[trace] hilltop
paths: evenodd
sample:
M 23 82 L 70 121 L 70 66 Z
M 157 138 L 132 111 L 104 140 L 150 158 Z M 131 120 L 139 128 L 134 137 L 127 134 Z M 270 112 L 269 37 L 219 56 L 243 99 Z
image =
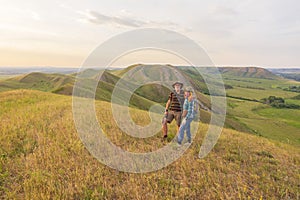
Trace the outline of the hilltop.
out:
M 159 171 L 145 174 L 131 174 L 116 171 L 100 163 L 92 157 L 82 144 L 77 135 L 72 116 L 72 98 L 69 96 L 30 90 L 15 90 L 0 93 L 0 118 L 1 122 L 0 131 L 0 198 L 17 199 L 139 199 L 143 198 L 152 199 L 173 198 L 184 199 L 254 199 L 299 199 L 299 178 L 300 150 L 294 146 L 273 141 L 257 136 L 223 128 L 222 134 L 217 144 L 207 157 L 198 160 L 197 154 L 209 125 L 200 123 L 200 128 L 191 146 L 180 159 Z M 147 152 L 160 148 L 165 145 L 161 140 L 160 133 L 148 139 L 139 139 L 128 136 L 119 130 L 111 116 L 110 103 L 102 101 L 96 101 L 97 116 L 107 135 L 113 143 L 124 149 L 135 152 Z M 132 108 L 131 113 L 134 121 L 140 124 L 145 124 L 149 122 L 148 112 Z M 175 127 L 173 123 L 170 127 L 170 140 L 175 135 Z
M 231 76 L 235 76 L 247 78 L 254 78 L 271 79 L 276 80 L 280 78 L 280 77 L 274 74 L 270 71 L 266 69 L 262 68 L 254 67 L 220 67 L 218 68 L 220 72 L 221 73 L 226 76 L 227 75 Z

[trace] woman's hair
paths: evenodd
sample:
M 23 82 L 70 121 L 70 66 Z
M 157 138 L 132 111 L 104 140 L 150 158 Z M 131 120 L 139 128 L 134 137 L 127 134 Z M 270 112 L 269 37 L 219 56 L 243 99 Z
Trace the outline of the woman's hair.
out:
M 192 91 L 188 91 L 189 93 L 188 101 L 191 102 L 193 99 L 193 92 Z

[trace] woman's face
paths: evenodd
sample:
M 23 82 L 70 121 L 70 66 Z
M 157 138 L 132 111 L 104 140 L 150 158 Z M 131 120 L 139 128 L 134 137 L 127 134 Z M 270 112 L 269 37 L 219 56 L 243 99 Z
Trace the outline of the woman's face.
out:
M 186 91 L 185 93 L 185 97 L 189 97 L 190 96 L 190 92 Z

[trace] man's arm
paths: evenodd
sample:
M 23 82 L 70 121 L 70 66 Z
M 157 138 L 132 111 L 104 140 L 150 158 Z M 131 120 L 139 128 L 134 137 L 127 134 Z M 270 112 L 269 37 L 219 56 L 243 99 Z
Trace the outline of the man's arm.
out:
M 166 104 L 165 110 L 165 114 L 167 114 L 169 106 L 170 106 L 170 101 L 171 103 L 170 99 L 169 99 Z

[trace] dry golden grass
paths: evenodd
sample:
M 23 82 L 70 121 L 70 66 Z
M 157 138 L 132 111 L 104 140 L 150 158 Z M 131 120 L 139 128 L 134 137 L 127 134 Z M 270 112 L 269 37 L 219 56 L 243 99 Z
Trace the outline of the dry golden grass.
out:
M 0 199 L 7 199 L 299 199 L 300 161 L 300 150 L 295 147 L 279 143 L 274 143 L 263 138 L 252 135 L 225 129 L 212 152 L 204 159 L 197 159 L 200 146 L 208 126 L 200 123 L 200 128 L 191 146 L 180 159 L 167 167 L 156 172 L 141 174 L 135 174 L 119 172 L 102 164 L 92 157 L 82 144 L 77 135 L 72 116 L 72 97 L 27 90 L 0 92 Z M 148 139 L 135 139 L 125 135 L 117 128 L 114 122 L 110 117 L 109 102 L 97 102 L 97 114 L 106 121 L 103 125 L 113 143 L 125 149 L 140 152 L 158 149 L 164 145 L 160 139 L 160 134 Z M 132 115 L 138 123 L 150 122 L 146 111 L 131 110 Z M 174 125 L 170 131 L 175 132 Z

